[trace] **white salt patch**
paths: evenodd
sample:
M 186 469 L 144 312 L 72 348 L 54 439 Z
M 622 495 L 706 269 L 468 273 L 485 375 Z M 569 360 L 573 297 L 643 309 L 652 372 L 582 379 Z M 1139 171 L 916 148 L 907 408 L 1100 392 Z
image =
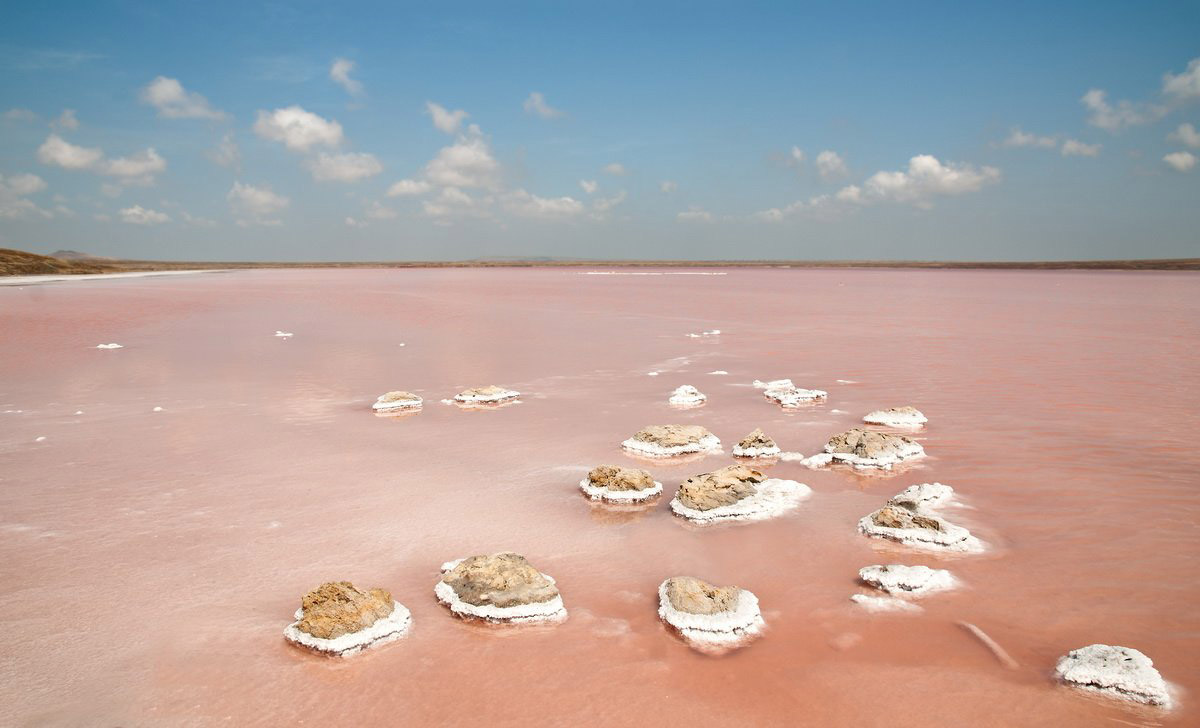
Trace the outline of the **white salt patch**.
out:
M 746 589 L 740 589 L 734 610 L 706 615 L 689 613 L 673 608 L 667 592 L 668 580 L 659 585 L 659 618 L 678 630 L 689 644 L 698 649 L 735 647 L 761 633 L 765 626 L 756 595 Z
M 47 436 L 39 436 L 35 438 L 35 442 L 43 442 L 47 440 Z
M 493 605 L 473 605 L 462 600 L 450 585 L 440 579 L 435 586 L 435 595 L 438 601 L 448 606 L 453 614 L 462 617 L 473 617 L 493 622 L 516 623 L 561 622 L 567 618 L 567 612 L 559 594 L 549 601 L 506 607 L 497 607 Z M 443 563 L 441 571 L 445 573 L 456 567 L 463 559 Z M 555 580 L 543 572 L 542 576 L 553 584 Z
M 818 453 L 806 458 L 801 458 L 801 463 L 807 467 L 814 469 L 826 466 L 832 462 L 833 456 L 828 453 Z
M 687 337 L 692 338 L 699 338 L 715 336 L 720 335 L 721 331 L 718 329 L 709 330 L 703 331 L 699 333 L 690 333 L 686 334 Z
M 719 438 L 711 434 L 701 438 L 698 442 L 685 444 L 677 446 L 666 447 L 653 443 L 645 442 L 630 438 L 622 442 L 622 447 L 632 452 L 651 457 L 669 457 L 689 453 L 719 452 L 721 445 Z
M 290 332 L 285 332 L 280 330 L 276 330 L 274 334 L 275 337 L 279 337 L 284 338 L 292 337 L 294 334 Z
M 444 404 L 451 405 L 455 404 L 455 400 L 451 399 L 443 399 L 439 401 Z
M 692 407 L 701 405 L 706 401 L 707 397 L 692 385 L 680 385 L 670 396 L 668 401 L 670 405 L 685 407 Z
M 850 599 L 868 611 L 873 612 L 895 612 L 918 613 L 924 611 L 920 606 L 896 597 L 886 596 L 877 596 L 861 594 L 853 594 Z
M 742 448 L 739 444 L 735 444 L 732 449 L 732 455 L 738 457 L 758 458 L 761 457 L 772 457 L 780 455 L 781 451 L 778 446 Z
M 854 380 L 850 380 L 838 379 L 835 381 L 840 384 L 857 384 L 858 382 Z
M 74 415 L 82 415 L 85 413 L 81 410 L 79 410 L 75 412 Z
M 398 602 L 394 602 L 392 614 L 377 620 L 369 627 L 331 639 L 317 638 L 299 629 L 299 622 L 303 616 L 303 609 L 298 609 L 294 615 L 296 621 L 285 628 L 284 635 L 287 640 L 316 651 L 342 657 L 348 657 L 369 648 L 397 640 L 404 636 L 408 631 L 412 622 L 411 614 L 408 609 Z
M 777 389 L 794 388 L 793 380 L 787 379 L 765 381 L 755 380 L 751 383 L 753 387 L 761 389 Z
M 727 371 L 723 370 L 715 370 L 708 373 L 711 375 L 726 375 L 730 374 Z
M 405 399 L 388 402 L 381 401 L 385 395 L 381 395 L 372 406 L 372 409 L 376 411 L 384 411 L 414 409 L 422 407 L 423 401 L 421 397 L 417 396 L 412 399 Z
M 401 342 L 397 345 L 400 347 L 404 347 L 407 345 L 403 342 Z
M 826 398 L 828 393 L 822 390 L 797 388 L 793 386 L 786 387 L 768 388 L 764 390 L 764 396 L 785 408 L 793 408 Z
M 502 389 L 500 391 L 492 394 L 466 393 L 460 393 L 452 399 L 459 404 L 491 404 L 503 402 L 516 399 L 521 395 L 518 391 Z
M 99 344 L 94 348 L 101 349 L 117 349 L 124 348 L 123 346 L 117 343 L 109 343 L 105 344 Z
M 911 485 L 891 498 L 889 502 L 894 504 L 906 506 L 913 510 L 936 510 L 954 501 L 955 493 L 951 486 L 935 482 Z
M 900 412 L 884 410 L 878 410 L 869 413 L 863 417 L 863 423 L 896 427 L 916 428 L 924 425 L 929 420 L 918 410 Z
M 845 414 L 846 412 L 842 410 L 838 409 L 831 409 L 830 412 L 834 414 Z
M 703 511 L 690 508 L 680 502 L 677 495 L 672 499 L 670 506 L 673 512 L 693 522 L 704 523 L 732 520 L 742 520 L 747 521 L 768 519 L 780 515 L 797 506 L 799 502 L 811 495 L 811 489 L 806 485 L 795 481 L 778 479 L 768 479 L 755 485 L 757 492 L 734 503 Z
M 1172 699 L 1166 682 L 1153 664 L 1151 659 L 1136 649 L 1102 644 L 1094 644 L 1071 651 L 1057 661 L 1055 672 L 1057 678 L 1070 685 L 1111 697 L 1147 704 L 1161 706 L 1168 709 L 1172 708 Z
M 652 371 L 647 374 L 649 376 L 657 376 L 661 373 L 657 371 Z
M 959 583 L 949 571 L 942 569 L 934 569 L 921 565 L 912 566 L 892 564 L 890 565 L 870 565 L 859 570 L 859 578 L 866 583 L 893 596 L 909 595 L 914 596 L 954 589 Z
M 160 412 L 164 411 L 162 407 L 160 406 L 155 406 L 152 411 L 156 412 Z
M 805 465 L 806 458 L 802 453 L 796 452 L 785 451 L 780 453 L 780 459 L 785 462 L 800 462 Z
M 651 487 L 639 490 L 624 491 L 612 490 L 592 485 L 588 478 L 584 478 L 579 484 L 580 489 L 591 499 L 618 503 L 639 503 L 660 495 L 663 491 L 663 485 L 659 482 L 655 481 Z

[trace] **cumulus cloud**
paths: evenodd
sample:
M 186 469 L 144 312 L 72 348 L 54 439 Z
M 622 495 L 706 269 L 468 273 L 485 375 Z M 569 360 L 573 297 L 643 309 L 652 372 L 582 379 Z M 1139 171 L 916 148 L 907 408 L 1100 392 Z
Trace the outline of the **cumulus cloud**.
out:
M 231 208 L 241 225 L 252 224 L 277 225 L 282 223 L 274 217 L 288 207 L 291 201 L 285 196 L 273 192 L 269 186 L 255 186 L 235 182 L 227 196 Z
M 500 165 L 493 155 L 489 144 L 476 125 L 471 125 L 465 134 L 459 136 L 454 144 L 441 149 L 435 157 L 426 165 L 425 174 L 429 181 L 439 186 L 455 188 L 496 188 L 499 184 Z
M 1061 151 L 1062 156 L 1079 156 L 1094 157 L 1098 156 L 1102 145 L 1098 144 L 1092 144 L 1090 145 L 1074 139 L 1067 139 L 1062 142 Z
M 1200 98 L 1200 58 L 1194 58 L 1188 64 L 1185 71 L 1177 75 L 1168 72 L 1164 74 L 1162 90 L 1163 94 L 1173 98 L 1178 101 L 1185 101 Z
M 75 130 L 80 126 L 74 109 L 64 109 L 62 113 L 55 120 L 51 121 L 51 127 L 56 129 L 71 130 Z
M 382 173 L 383 167 L 376 157 L 367 153 L 356 153 L 328 154 L 323 152 L 308 161 L 308 166 L 315 181 L 355 182 Z
M 47 218 L 53 216 L 49 212 L 40 208 L 27 197 L 45 189 L 46 182 L 36 175 L 30 174 L 20 174 L 8 176 L 0 174 L 0 219 L 15 219 L 36 216 Z
M 431 116 L 435 128 L 447 134 L 454 134 L 460 130 L 463 120 L 469 116 L 464 110 L 449 111 L 444 107 L 432 101 L 426 101 L 426 112 Z
M 363 84 L 359 81 L 351 78 L 349 74 L 355 67 L 355 62 L 342 58 L 336 58 L 331 65 L 329 72 L 330 79 L 337 83 L 349 94 L 356 97 L 363 95 L 364 91 Z
M 127 157 L 105 158 L 103 149 L 82 147 L 70 143 L 55 134 L 51 134 L 38 149 L 38 158 L 42 163 L 61 167 L 65 169 L 91 172 L 120 178 L 123 184 L 149 185 L 153 183 L 155 176 L 167 168 L 167 161 L 152 148 L 148 148 Z
M 714 215 L 701 207 L 693 205 L 687 210 L 678 213 L 676 217 L 678 222 L 688 222 L 711 223 L 715 221 Z
M 432 187 L 429 182 L 423 180 L 403 179 L 393 184 L 388 190 L 386 194 L 390 197 L 417 196 L 427 193 Z
M 215 220 L 199 216 L 194 216 L 185 211 L 181 211 L 180 214 L 183 220 L 189 224 L 201 227 L 215 227 L 217 224 Z
M 228 116 L 223 112 L 212 108 L 207 99 L 198 93 L 187 91 L 177 79 L 161 76 L 157 76 L 141 90 L 140 97 L 142 103 L 156 107 L 158 117 L 175 119 L 194 118 L 216 120 L 223 120 Z
M 601 197 L 593 199 L 591 207 L 590 217 L 597 220 L 604 219 L 611 210 L 625 201 L 627 194 L 625 190 L 621 190 L 611 197 Z
M 505 207 L 514 214 L 523 217 L 537 219 L 567 219 L 580 215 L 585 209 L 582 202 L 571 197 L 567 196 L 552 198 L 541 197 L 528 192 L 523 189 L 519 189 L 505 196 Z
M 1018 127 L 1014 127 L 1007 138 L 1001 144 L 1006 147 L 1028 147 L 1053 148 L 1058 145 L 1058 141 L 1056 137 L 1050 136 L 1043 136 L 1025 132 Z
M 223 167 L 236 167 L 240 164 L 241 154 L 232 132 L 225 134 L 217 145 L 215 149 L 208 151 L 207 155 L 210 160 L 216 164 Z
M 1167 154 L 1163 158 L 1164 162 L 1177 171 L 1182 173 L 1191 171 L 1195 167 L 1197 160 L 1196 156 L 1189 152 L 1185 151 L 1180 151 Z
M 367 208 L 366 216 L 375 219 L 393 219 L 398 216 L 397 212 L 393 209 L 385 206 L 377 201 L 373 201 Z
M 121 178 L 125 183 L 147 185 L 153 182 L 153 177 L 166 169 L 167 165 L 166 160 L 162 157 L 151 147 L 127 157 L 119 157 L 105 160 L 97 167 L 100 173 Z
M 533 91 L 522 104 L 525 112 L 530 114 L 534 114 L 544 119 L 551 119 L 563 116 L 564 112 L 558 109 L 551 107 L 546 101 L 542 93 Z
M 0 117 L 7 121 L 19 122 L 31 122 L 37 119 L 37 115 L 30 110 L 22 108 L 12 108 L 0 114 Z
M 580 180 L 579 183 L 580 186 L 586 194 L 591 195 L 597 191 L 598 187 L 598 183 L 594 180 Z
M 785 161 L 788 166 L 797 167 L 801 166 L 805 160 L 806 156 L 803 150 L 796 146 L 792 146 L 790 151 Z
M 868 178 L 863 186 L 866 198 L 915 204 L 920 207 L 930 207 L 933 198 L 940 196 L 952 196 L 977 191 L 987 184 L 997 181 L 1001 177 L 998 169 L 988 166 L 978 168 L 965 164 L 943 163 L 931 155 L 919 155 L 911 158 L 907 171 L 880 171 Z
M 602 170 L 604 173 L 615 176 L 624 176 L 628 174 L 628 170 L 620 163 L 615 162 L 604 166 Z
M 674 192 L 678 189 L 678 185 L 675 181 L 669 180 L 662 180 L 659 185 L 661 191 L 668 194 Z
M 294 105 L 269 112 L 260 110 L 253 128 L 256 134 L 265 139 L 281 142 L 290 150 L 304 152 L 315 146 L 338 147 L 343 141 L 343 128 L 337 121 L 325 119 L 298 106 Z
M 823 180 L 830 181 L 844 177 L 848 174 L 848 170 L 844 161 L 838 154 L 831 150 L 824 150 L 819 153 L 816 158 L 816 164 L 819 174 Z
M 1150 123 L 1159 119 L 1168 112 L 1164 106 L 1144 103 L 1136 103 L 1126 100 L 1121 100 L 1114 106 L 1108 102 L 1106 90 L 1098 89 L 1090 89 L 1080 100 L 1089 111 L 1088 123 L 1111 132 L 1115 132 L 1128 127 Z
M 135 205 L 120 210 L 118 214 L 122 222 L 130 224 L 140 225 L 144 226 L 162 224 L 170 221 L 170 217 L 164 213 L 150 209 L 144 208 L 139 205 Z
M 1200 134 L 1192 124 L 1188 123 L 1182 124 L 1168 136 L 1168 140 L 1180 143 L 1188 147 L 1200 149 Z
M 456 187 L 443 187 L 435 198 L 426 200 L 422 203 L 422 209 L 426 215 L 436 218 L 465 217 L 480 217 L 487 216 L 486 208 L 488 201 L 480 202 Z
M 368 223 L 366 221 L 358 220 L 352 217 L 348 216 L 344 218 L 344 224 L 349 227 L 354 227 L 363 228 L 368 226 Z
M 103 159 L 103 151 L 98 148 L 89 148 L 71 144 L 55 134 L 50 134 L 38 150 L 38 158 L 43 164 L 54 165 L 67 169 L 76 170 L 81 170 L 93 168 Z

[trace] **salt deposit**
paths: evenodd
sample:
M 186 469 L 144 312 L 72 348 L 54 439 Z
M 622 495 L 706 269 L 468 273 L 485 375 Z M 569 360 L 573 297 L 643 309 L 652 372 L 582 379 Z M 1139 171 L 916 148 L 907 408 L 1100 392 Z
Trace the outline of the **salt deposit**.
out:
M 697 425 L 655 425 L 644 428 L 622 443 L 624 448 L 634 453 L 652 457 L 667 457 L 683 454 L 712 452 L 720 449 L 720 440 L 705 428 Z
M 952 589 L 957 586 L 957 580 L 949 571 L 942 569 L 934 569 L 921 565 L 912 566 L 893 564 L 889 565 L 872 565 L 860 569 L 859 578 L 864 582 L 882 591 L 894 596 L 915 596 Z
M 344 657 L 355 654 L 365 649 L 396 640 L 406 635 L 412 621 L 410 611 L 398 602 L 392 600 L 390 593 L 383 589 L 359 590 L 349 582 L 325 583 L 306 595 L 294 616 L 295 621 L 284 629 L 284 636 L 288 641 L 317 652 Z
M 292 337 L 294 333 L 276 330 L 274 334 L 275 337 L 285 338 Z
M 779 479 L 768 479 L 759 471 L 743 465 L 731 465 L 716 471 L 701 474 L 685 480 L 670 503 L 673 512 L 691 521 L 701 523 L 735 520 L 762 520 L 777 516 L 795 507 L 798 502 L 812 494 L 809 487 L 795 481 Z
M 890 596 L 880 596 L 861 594 L 853 594 L 849 599 L 870 612 L 897 612 L 918 613 L 924 610 L 920 606 L 905 600 Z
M 1172 702 L 1167 683 L 1153 665 L 1152 660 L 1140 651 L 1131 648 L 1101 644 L 1093 644 L 1072 651 L 1058 660 L 1055 671 L 1056 677 L 1069 685 L 1119 699 L 1171 708 Z
M 781 380 L 787 382 L 787 386 L 777 386 L 765 388 L 763 393 L 765 397 L 785 408 L 793 408 L 827 398 L 827 392 L 822 390 L 798 388 L 791 384 L 790 380 Z
M 593 469 L 579 484 L 580 489 L 591 499 L 617 503 L 640 503 L 660 495 L 663 490 L 662 484 L 653 480 L 649 473 L 643 470 L 609 465 L 602 465 Z
M 924 450 L 919 443 L 905 436 L 871 431 L 856 428 L 831 437 L 824 449 L 830 457 L 828 461 L 812 461 L 814 466 L 833 461 L 849 464 L 861 468 L 880 468 L 889 469 L 895 464 L 925 455 Z
M 421 397 L 410 392 L 397 390 L 388 392 L 378 397 L 377 401 L 371 407 L 377 412 L 411 411 L 422 407 L 423 401 Z
M 682 385 L 673 391 L 668 400 L 669 404 L 679 407 L 693 407 L 701 405 L 706 401 L 707 397 L 692 385 Z
M 863 423 L 895 427 L 919 427 L 928 422 L 927 418 L 916 408 L 909 406 L 904 406 L 871 412 L 863 417 Z
M 567 613 L 553 578 L 536 570 L 522 555 L 507 552 L 490 555 L 479 555 L 444 563 L 441 568 L 442 577 L 435 586 L 435 594 L 439 602 L 445 604 L 456 616 L 502 623 L 560 622 L 566 619 Z
M 953 489 L 945 485 L 936 483 L 912 486 L 893 497 L 884 507 L 861 519 L 858 525 L 859 530 L 866 535 L 895 541 L 912 547 L 929 550 L 944 550 L 964 552 L 978 552 L 983 550 L 983 544 L 965 528 L 946 521 L 936 509 L 948 503 L 953 497 Z
M 519 392 L 494 385 L 490 385 L 482 387 L 466 389 L 459 393 L 454 398 L 455 402 L 462 405 L 486 405 L 504 403 L 513 401 L 520 397 Z
M 124 348 L 121 344 L 115 343 L 108 343 L 104 344 L 99 344 L 94 348 L 101 349 L 117 349 Z
M 741 646 L 763 631 L 765 625 L 756 596 L 750 591 L 734 586 L 718 587 L 696 578 L 683 576 L 666 579 L 659 587 L 659 616 L 666 623 L 676 629 L 690 646 L 703 652 L 721 652 Z

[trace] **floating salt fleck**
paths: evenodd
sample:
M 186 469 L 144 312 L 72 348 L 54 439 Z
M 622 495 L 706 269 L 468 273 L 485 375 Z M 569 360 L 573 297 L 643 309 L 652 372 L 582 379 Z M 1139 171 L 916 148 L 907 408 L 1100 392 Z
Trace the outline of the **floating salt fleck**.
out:
M 657 376 L 661 373 L 657 371 L 652 371 L 647 373 L 648 376 Z
M 81 415 L 85 413 L 81 410 L 74 412 L 75 415 Z
M 915 613 L 923 611 L 920 606 L 896 597 L 886 596 L 876 596 L 861 594 L 854 594 L 849 598 L 870 612 L 902 612 Z
M 279 337 L 283 338 L 292 337 L 293 333 L 289 332 L 285 332 L 280 330 L 276 330 L 274 334 L 275 337 Z
M 851 380 L 837 379 L 836 382 L 840 384 L 855 384 L 859 383 L 859 382 L 855 380 Z
M 162 407 L 160 406 L 155 406 L 152 411 L 156 412 L 160 412 L 164 411 Z
M 35 442 L 42 442 L 46 441 L 47 438 L 44 436 L 39 436 L 35 438 Z
M 124 348 L 123 346 L 117 343 L 109 343 L 105 344 L 99 344 L 94 348 L 101 349 L 117 349 Z
M 728 371 L 722 370 L 715 370 L 708 373 L 711 375 L 729 375 Z

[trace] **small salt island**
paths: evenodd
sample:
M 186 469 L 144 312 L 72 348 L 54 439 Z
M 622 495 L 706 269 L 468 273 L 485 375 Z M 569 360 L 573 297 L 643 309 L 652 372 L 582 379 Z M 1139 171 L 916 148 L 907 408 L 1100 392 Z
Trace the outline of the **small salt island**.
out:
M 895 541 L 904 545 L 925 550 L 941 550 L 963 552 L 978 552 L 983 550 L 983 544 L 965 528 L 951 523 L 940 515 L 940 508 L 954 500 L 954 491 L 950 486 L 938 483 L 927 483 L 911 486 L 889 500 L 885 506 L 860 520 L 858 526 L 859 531 L 867 536 Z
M 779 515 L 794 507 L 811 493 L 811 488 L 796 481 L 766 478 L 762 472 L 743 465 L 731 465 L 719 470 L 695 476 L 684 481 L 669 505 L 675 514 L 694 522 L 703 523 L 732 520 L 761 520 Z
M 466 389 L 456 395 L 452 400 L 457 404 L 470 406 L 503 404 L 515 401 L 520 397 L 520 393 L 516 391 L 507 389 L 496 385 L 489 385 L 481 387 Z
M 796 408 L 806 404 L 810 404 L 827 398 L 828 394 L 823 390 L 798 388 L 790 379 L 782 379 L 765 382 L 756 379 L 752 386 L 762 389 L 765 397 L 775 402 L 784 408 Z
M 891 469 L 893 465 L 924 456 L 925 452 L 920 444 L 908 437 L 901 435 L 871 431 L 856 428 L 831 437 L 824 448 L 825 452 L 812 456 L 804 461 L 809 467 L 819 467 L 834 462 L 844 463 L 859 468 L 870 468 Z
M 705 403 L 707 396 L 691 385 L 682 385 L 673 391 L 668 400 L 669 404 L 678 407 L 696 407 Z
M 763 630 L 765 623 L 761 614 L 757 597 L 750 591 L 734 586 L 716 586 L 694 577 L 680 576 L 667 579 L 659 587 L 659 618 L 676 630 L 688 645 L 702 652 L 720 653 L 745 645 Z
M 1136 649 L 1102 644 L 1093 644 L 1071 651 L 1057 661 L 1055 672 L 1056 677 L 1067 685 L 1109 697 L 1170 709 L 1173 703 L 1167 684 L 1149 657 Z
M 420 409 L 423 404 L 422 397 L 406 391 L 389 391 L 378 397 L 377 401 L 372 405 L 372 409 L 378 413 L 410 412 Z
M 567 619 L 567 612 L 553 578 L 537 570 L 521 554 L 503 552 L 491 555 L 478 555 L 445 563 L 441 566 L 442 576 L 435 586 L 436 599 L 448 607 L 456 617 L 499 623 L 552 623 Z
M 662 484 L 653 480 L 652 476 L 646 470 L 609 465 L 601 465 L 591 470 L 579 484 L 580 489 L 591 499 L 612 503 L 625 504 L 642 503 L 660 495 L 663 490 Z
M 774 457 L 780 455 L 781 450 L 773 439 L 765 434 L 761 429 L 757 428 L 732 447 L 732 453 L 734 457 L 758 458 Z
M 914 566 L 892 564 L 867 566 L 859 570 L 859 580 L 887 595 L 867 594 L 856 594 L 851 596 L 852 600 L 870 611 L 918 611 L 909 600 L 932 593 L 953 589 L 959 584 L 949 571 L 920 565 Z
M 720 449 L 720 440 L 705 428 L 698 425 L 673 425 L 654 425 L 644 428 L 622 443 L 622 447 L 635 454 L 652 457 L 669 457 L 683 454 L 712 452 Z
M 863 422 L 869 424 L 893 427 L 916 428 L 923 426 L 928 421 L 924 414 L 912 406 L 903 406 L 873 411 L 863 417 Z
M 284 629 L 284 638 L 294 644 L 322 654 L 347 657 L 372 647 L 400 639 L 409 631 L 412 620 L 409 610 L 394 600 L 387 590 L 376 588 L 365 591 L 357 589 L 351 582 L 327 582 L 303 597 L 301 606 L 294 615 L 295 621 Z

